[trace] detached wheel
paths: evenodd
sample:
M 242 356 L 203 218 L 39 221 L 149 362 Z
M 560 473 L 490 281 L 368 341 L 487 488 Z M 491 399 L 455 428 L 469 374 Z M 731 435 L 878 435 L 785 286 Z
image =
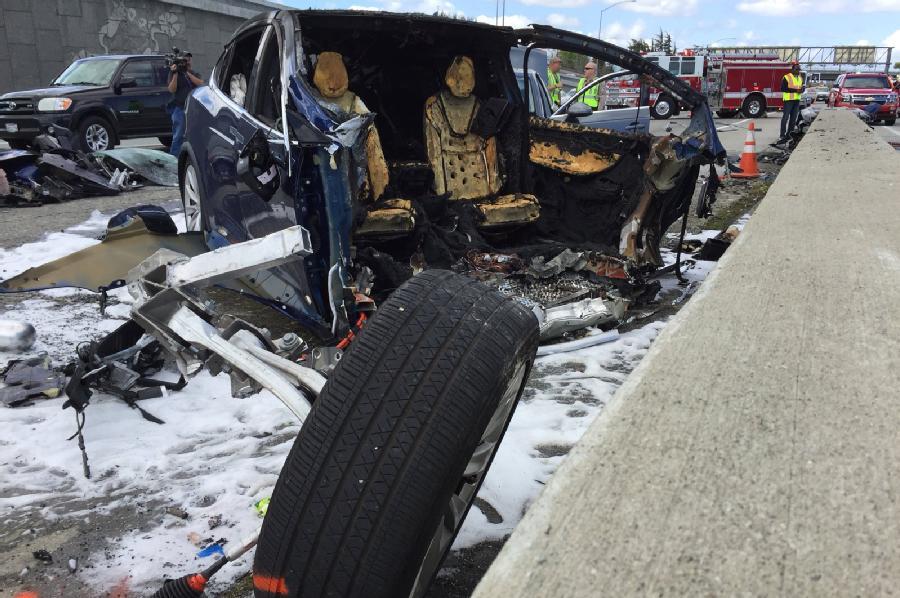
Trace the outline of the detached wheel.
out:
M 435 576 L 472 503 L 498 447 L 530 371 L 538 341 L 537 321 L 527 309 L 476 281 L 447 271 L 432 270 L 414 277 L 396 291 L 363 329 L 326 384 L 295 442 L 276 484 L 256 551 L 253 576 L 256 598 L 313 597 L 323 596 L 373 598 L 422 597 Z
M 653 117 L 657 119 L 669 119 L 675 111 L 675 102 L 674 98 L 665 94 L 661 94 L 650 110 Z
M 764 97 L 757 95 L 751 95 L 743 102 L 742 111 L 745 116 L 751 118 L 758 118 L 765 114 L 766 110 L 766 103 Z
M 79 128 L 79 142 L 83 150 L 87 152 L 93 152 L 111 149 L 115 146 L 113 130 L 106 119 L 96 116 L 91 116 L 84 119 Z
M 182 200 L 187 232 L 202 232 L 205 228 L 205 223 L 202 204 L 202 194 L 200 181 L 198 171 L 192 160 L 189 158 L 183 170 L 180 183 Z

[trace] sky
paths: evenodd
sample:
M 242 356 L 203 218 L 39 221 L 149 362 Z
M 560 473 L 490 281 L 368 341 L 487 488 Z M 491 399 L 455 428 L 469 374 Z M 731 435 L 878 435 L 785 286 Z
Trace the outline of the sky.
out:
M 600 29 L 602 11 L 602 39 L 625 46 L 631 38 L 649 38 L 661 28 L 670 33 L 679 48 L 701 45 L 735 46 L 742 45 L 789 45 L 793 46 L 870 45 L 894 47 L 892 62 L 900 61 L 900 0 L 637 0 L 614 5 L 616 0 L 505 0 L 505 24 L 517 27 L 533 23 L 547 24 L 595 36 Z M 280 0 L 289 5 L 304 8 L 344 8 L 433 13 L 437 11 L 461 15 L 493 24 L 498 8 L 496 1 L 470 0 Z

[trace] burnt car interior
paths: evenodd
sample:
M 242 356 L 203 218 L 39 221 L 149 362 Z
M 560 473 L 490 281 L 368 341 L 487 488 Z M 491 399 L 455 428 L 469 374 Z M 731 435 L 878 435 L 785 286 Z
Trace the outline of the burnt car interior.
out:
M 324 53 L 340 54 L 347 73 L 347 87 L 374 115 L 375 145 L 369 142 L 369 222 L 379 207 L 394 215 L 409 207 L 415 214 L 415 232 L 403 238 L 391 233 L 410 231 L 410 219 L 393 219 L 393 225 L 368 234 L 366 225 L 357 228 L 355 245 L 376 248 L 393 257 L 402 271 L 418 253 L 427 267 L 449 267 L 469 250 L 499 250 L 529 255 L 558 252 L 562 246 L 619 256 L 619 236 L 624 223 L 643 206 L 642 222 L 655 229 L 654 239 L 682 214 L 681 197 L 697 176 L 693 168 L 680 168 L 665 189 L 652 189 L 643 168 L 652 146 L 652 137 L 590 128 L 528 116 L 513 72 L 508 49 L 515 44 L 515 35 L 498 36 L 495 29 L 473 24 L 398 19 L 348 13 L 338 20 L 332 13 L 297 12 L 307 77 L 312 88 L 318 57 Z M 384 185 L 372 185 L 373 153 L 382 153 L 388 171 Z M 459 67 L 470 68 L 473 83 L 469 94 L 453 89 Z M 467 168 L 490 179 L 473 186 Z M 648 256 L 655 267 L 662 264 L 655 247 Z M 678 199 L 673 206 L 666 196 L 651 202 L 651 195 L 659 193 Z

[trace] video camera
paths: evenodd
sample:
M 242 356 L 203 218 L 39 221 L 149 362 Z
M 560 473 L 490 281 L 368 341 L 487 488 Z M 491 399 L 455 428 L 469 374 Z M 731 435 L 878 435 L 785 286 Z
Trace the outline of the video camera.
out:
M 172 52 L 165 55 L 166 63 L 166 68 L 170 69 L 172 65 L 176 65 L 177 72 L 186 72 L 188 59 L 191 55 L 190 52 L 184 52 L 177 47 L 173 47 Z

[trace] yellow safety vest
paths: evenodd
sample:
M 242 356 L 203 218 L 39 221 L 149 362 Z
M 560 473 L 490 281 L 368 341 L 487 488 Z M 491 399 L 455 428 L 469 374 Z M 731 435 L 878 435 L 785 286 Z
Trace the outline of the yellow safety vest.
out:
M 583 94 L 580 101 L 581 101 L 591 107 L 595 110 L 599 109 L 599 85 L 596 85 Z M 585 78 L 581 78 L 578 83 L 576 89 L 576 93 L 585 87 L 587 83 Z
M 789 88 L 801 88 L 803 83 L 802 77 L 799 75 L 795 76 L 791 73 L 786 73 L 783 78 L 787 79 Z M 797 91 L 798 92 L 783 92 L 783 101 L 792 101 L 801 99 L 801 92 Z
M 557 105 L 561 103 L 561 88 L 556 88 L 552 90 L 548 90 L 551 102 L 558 104 Z M 558 73 L 555 73 L 548 68 L 547 73 L 548 85 L 558 85 L 560 82 L 560 77 Z

